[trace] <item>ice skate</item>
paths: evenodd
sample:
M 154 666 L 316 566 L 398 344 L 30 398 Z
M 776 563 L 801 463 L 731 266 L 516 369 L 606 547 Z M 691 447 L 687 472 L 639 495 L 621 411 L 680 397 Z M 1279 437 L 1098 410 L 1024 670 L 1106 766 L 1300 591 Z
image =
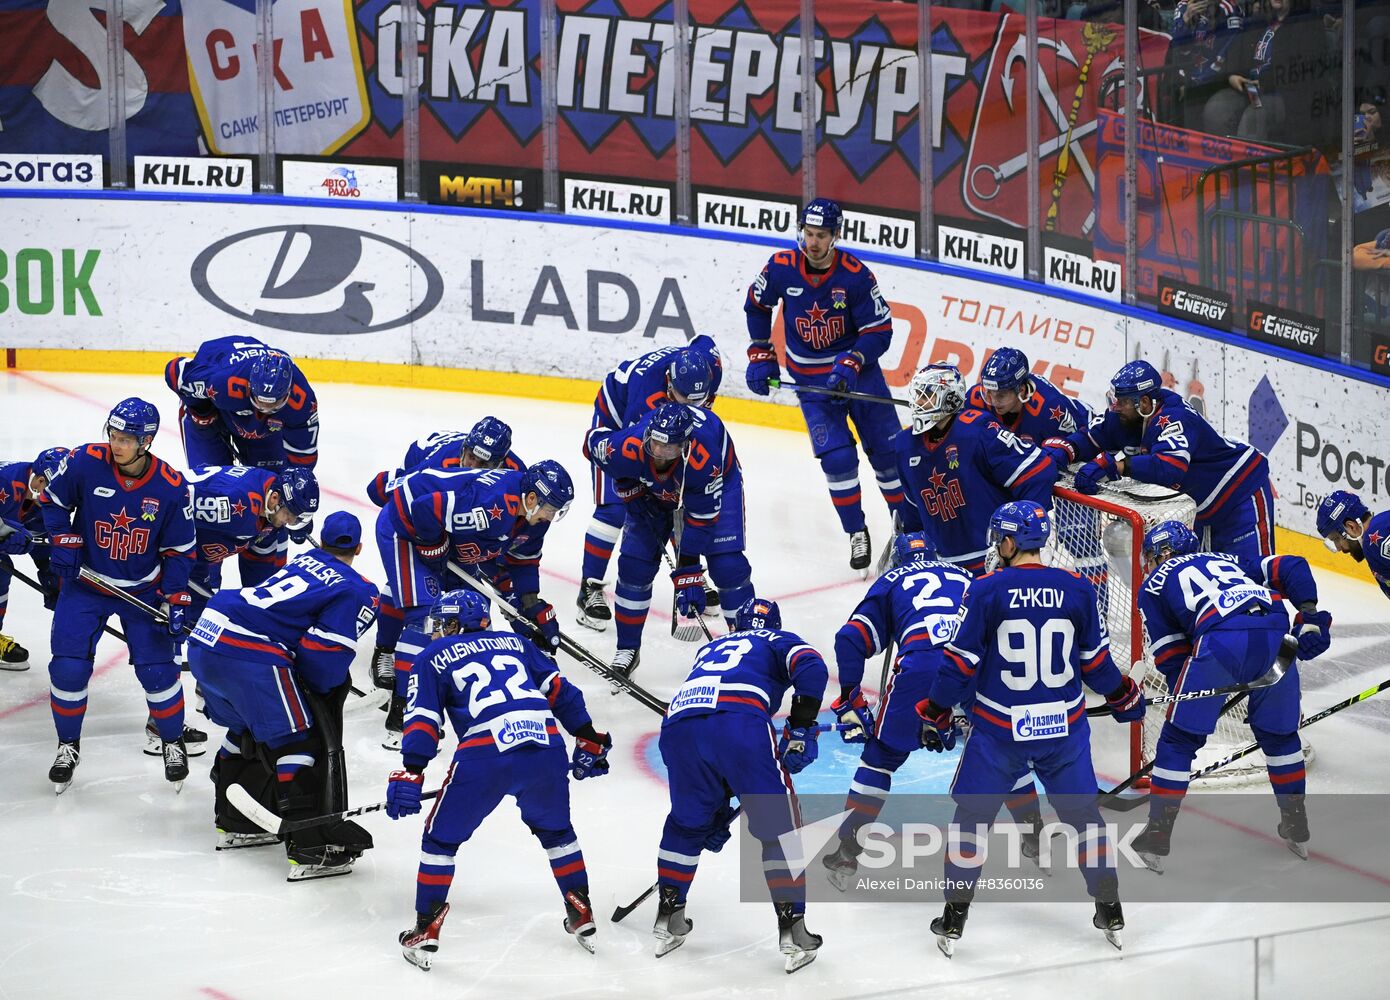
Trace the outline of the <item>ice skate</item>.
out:
M 612 671 L 624 678 L 631 678 L 640 663 L 640 651 L 635 649 L 617 649 L 610 665 Z M 615 683 L 612 686 L 612 692 L 615 696 L 624 690 L 621 684 Z
M 563 926 L 566 932 L 574 936 L 578 944 L 591 954 L 595 952 L 596 925 L 589 899 L 587 888 L 582 888 L 569 891 L 564 896 L 566 915 Z
M 1093 917 L 1093 926 L 1103 931 L 1108 942 L 1118 950 L 1122 950 L 1123 946 L 1121 932 L 1125 925 L 1121 904 L 1118 900 L 1108 901 L 1097 899 L 1095 903 L 1095 913 Z
M 868 570 L 871 560 L 871 543 L 869 534 L 865 527 L 850 534 L 850 568 L 860 572 L 861 578 L 867 578 Z
M 604 597 L 604 582 L 600 579 L 585 579 L 576 600 L 578 612 L 576 620 L 579 624 L 599 632 L 606 631 L 612 618 L 612 612 Z
M 215 846 L 216 851 L 232 850 L 270 845 L 279 843 L 279 837 L 275 834 L 262 831 L 256 832 L 234 832 L 217 828 L 217 842 Z
M 846 892 L 858 869 L 857 856 L 862 852 L 856 840 L 850 839 L 841 839 L 835 851 L 822 857 L 827 879 L 831 885 L 841 892 Z
M 401 747 L 404 711 L 406 701 L 405 697 L 393 694 L 385 722 L 385 734 L 381 745 L 386 750 L 399 751 Z
M 162 743 L 162 752 L 164 767 L 164 773 L 166 780 L 174 784 L 176 793 L 181 792 L 183 781 L 190 775 L 187 761 L 188 755 L 184 741 L 180 738 L 179 740 Z
M 54 762 L 49 771 L 48 777 L 54 786 L 55 793 L 61 795 L 71 784 L 75 770 L 80 761 L 80 741 L 66 742 L 60 742 L 58 751 Z
M 1045 865 L 1041 857 L 1041 831 L 1043 824 L 1041 815 L 1036 815 L 1019 824 L 1022 829 L 1020 847 L 1022 856 L 1036 865 L 1042 874 L 1050 878 L 1053 874 L 1049 866 Z
M 793 973 L 814 961 L 823 941 L 821 936 L 810 932 L 805 928 L 804 913 L 794 913 L 790 902 L 776 904 L 779 929 L 779 945 L 781 953 L 785 956 L 785 971 L 789 974 Z
M 945 907 L 941 916 L 931 921 L 930 928 L 931 932 L 936 935 L 938 948 L 948 959 L 953 957 L 955 941 L 960 940 L 967 919 L 970 904 L 966 902 L 958 903 L 948 902 Z
M 447 903 L 441 903 L 428 915 L 417 915 L 417 920 L 413 927 L 399 933 L 398 940 L 402 947 L 403 957 L 409 962 L 424 971 L 430 971 L 434 955 L 438 950 L 438 940 L 442 926 L 451 906 Z
M 207 734 L 201 730 L 185 725 L 182 735 L 188 757 L 200 756 L 207 752 Z M 143 753 L 150 756 L 163 756 L 163 741 L 154 723 L 150 719 L 145 727 L 146 743 Z
M 0 670 L 19 672 L 29 669 L 29 651 L 12 638 L 0 632 Z
M 680 947 L 693 927 L 693 922 L 685 917 L 685 904 L 677 901 L 677 891 L 674 886 L 662 885 L 659 891 L 657 916 L 653 928 L 653 933 L 657 941 L 655 956 L 659 959 Z
M 1169 855 L 1171 848 L 1171 833 L 1178 811 L 1175 807 L 1167 806 L 1157 818 L 1151 817 L 1147 825 L 1133 841 L 1131 846 L 1148 868 L 1158 874 L 1164 874 L 1163 859 Z
M 1304 794 L 1290 794 L 1277 797 L 1281 813 L 1281 820 L 1278 826 L 1278 834 L 1292 853 L 1303 860 L 1308 860 L 1308 851 L 1306 845 L 1310 837 Z
M 720 616 L 721 612 L 720 597 L 718 591 L 712 586 L 706 585 L 704 592 L 705 596 L 705 608 L 702 614 L 707 618 L 715 618 Z
M 372 657 L 372 673 L 374 686 L 381 690 L 393 690 L 395 685 L 395 648 L 388 648 L 377 645 L 374 649 Z
M 295 882 L 350 874 L 353 865 L 359 855 L 345 850 L 336 845 L 319 845 L 319 846 L 300 848 L 292 847 L 288 853 L 289 867 L 286 882 Z

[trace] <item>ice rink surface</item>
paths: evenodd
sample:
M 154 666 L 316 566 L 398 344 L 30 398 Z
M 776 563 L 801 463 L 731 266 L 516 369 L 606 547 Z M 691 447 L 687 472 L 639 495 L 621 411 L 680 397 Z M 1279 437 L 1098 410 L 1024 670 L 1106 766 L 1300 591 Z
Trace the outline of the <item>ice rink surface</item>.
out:
M 1167 997 L 1200 988 L 1205 996 L 1382 997 L 1390 921 L 1286 936 L 1257 944 L 1246 940 L 1390 914 L 1390 905 L 1130 904 L 1122 958 L 1090 925 L 1090 905 L 978 905 L 952 962 L 939 955 L 927 927 L 939 905 L 812 904 L 806 924 L 826 938 L 817 962 L 790 978 L 783 973 L 770 904 L 738 902 L 736 851 L 704 856 L 688 907 L 696 928 L 683 949 L 658 962 L 651 955 L 652 902 L 616 926 L 606 916 L 651 883 L 667 793 L 651 743 L 660 719 L 570 660 L 560 666 L 584 691 L 598 728 L 612 731 L 612 775 L 572 786 L 573 807 L 599 919 L 598 954 L 583 953 L 561 929 L 562 908 L 541 850 L 508 801 L 461 850 L 438 959 L 427 976 L 402 961 L 395 935 L 411 922 L 421 819 L 364 818 L 377 841 L 349 877 L 289 885 L 280 848 L 215 853 L 209 755 L 191 759 L 192 774 L 179 795 L 163 780 L 159 759 L 141 754 L 146 706 L 119 642 L 105 637 L 98 648 L 78 772 L 71 788 L 59 798 L 45 777 L 57 745 L 48 705 L 48 615 L 36 594 L 16 579 L 4 630 L 31 649 L 31 670 L 0 675 L 0 998 L 211 998 L 215 1000 L 322 997 L 848 997 L 887 993 L 951 997 Z M 372 507 L 362 488 L 378 469 L 394 467 L 410 441 L 438 428 L 467 428 L 488 412 L 511 423 L 523 459 L 556 458 L 574 475 L 579 499 L 547 541 L 541 583 L 568 633 L 607 660 L 614 638 L 573 624 L 582 539 L 592 506 L 580 440 L 590 418 L 587 406 L 413 390 L 320 384 L 322 512 L 346 508 L 362 518 L 368 543 L 358 567 L 378 584 L 384 579 L 371 539 Z M 867 585 L 847 567 L 848 551 L 804 434 L 733 425 L 747 483 L 750 554 L 758 594 L 780 601 L 785 623 L 830 655 L 833 635 Z M 116 400 L 135 393 L 157 404 L 164 418 L 153 451 L 182 468 L 176 401 L 156 372 L 147 377 L 0 372 L 0 458 L 29 459 L 44 447 L 101 440 L 104 415 Z M 1377 683 L 1390 667 L 1388 606 L 1373 584 L 1319 571 L 1322 605 L 1334 614 L 1334 648 L 1302 675 L 1308 714 Z M 1318 749 L 1309 792 L 1390 792 L 1390 695 L 1330 718 L 1307 732 Z M 383 715 L 373 711 L 347 715 L 345 739 L 353 804 L 380 801 L 396 756 L 380 748 Z M 637 680 L 664 696 L 684 677 L 696 647 L 668 635 L 670 587 L 658 578 Z M 830 735 L 816 764 L 797 779 L 802 790 L 843 792 L 858 754 Z M 1095 722 L 1097 769 L 1108 783 L 1128 774 L 1127 738 L 1113 722 Z M 900 770 L 895 788 L 942 792 L 955 762 L 922 752 Z M 876 556 L 889 522 L 865 465 L 866 503 Z M 359 687 L 368 688 L 369 634 L 352 671 Z M 438 759 L 425 776 L 436 787 L 445 767 Z M 221 731 L 190 713 L 215 744 Z

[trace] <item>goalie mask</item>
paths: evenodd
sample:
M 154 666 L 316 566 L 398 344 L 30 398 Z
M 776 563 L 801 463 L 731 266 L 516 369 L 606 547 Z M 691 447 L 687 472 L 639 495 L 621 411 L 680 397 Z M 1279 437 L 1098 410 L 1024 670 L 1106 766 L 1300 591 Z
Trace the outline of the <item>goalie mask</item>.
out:
M 966 385 L 960 372 L 954 365 L 934 364 L 918 369 L 909 384 L 909 400 L 913 434 L 922 434 L 932 429 L 944 418 L 954 416 L 964 408 L 966 397 Z

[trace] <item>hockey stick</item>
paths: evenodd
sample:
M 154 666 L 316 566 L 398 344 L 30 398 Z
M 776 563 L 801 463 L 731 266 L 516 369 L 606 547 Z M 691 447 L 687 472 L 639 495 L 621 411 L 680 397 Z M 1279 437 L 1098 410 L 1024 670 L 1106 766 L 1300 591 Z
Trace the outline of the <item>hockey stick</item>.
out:
M 12 566 L 10 570 L 11 575 L 42 594 L 46 593 L 43 587 L 35 580 L 16 568 Z M 123 632 L 103 622 L 102 627 L 103 631 L 124 643 L 128 642 Z
M 1161 695 L 1145 701 L 1147 706 L 1165 705 L 1229 694 L 1237 694 L 1272 686 L 1278 682 L 1285 674 L 1285 663 L 1282 653 L 1266 673 L 1250 682 L 1175 694 Z M 1113 714 L 1109 705 L 1099 705 L 1086 709 L 1087 717 L 1107 716 Z M 1286 641 L 1297 642 L 1290 637 L 1286 637 Z
M 618 906 L 614 911 L 610 919 L 614 923 L 620 922 L 633 912 L 648 898 L 659 889 L 660 881 L 655 881 L 635 899 L 629 904 L 625 906 Z M 742 804 L 740 803 L 729 817 L 728 826 L 732 827 L 742 811 Z
M 878 707 L 881 713 L 883 709 L 889 680 L 890 669 L 892 665 L 895 641 L 890 640 L 884 652 L 879 688 Z
M 671 625 L 671 635 L 679 641 L 686 642 L 698 641 L 702 633 L 706 641 L 713 641 L 713 636 L 701 613 L 693 616 L 693 625 L 679 614 L 679 606 L 678 595 L 673 594 Z M 674 573 L 677 568 L 669 550 L 663 547 L 662 556 L 669 570 Z
M 249 820 L 268 833 L 277 834 L 289 834 L 340 821 L 351 817 L 384 810 L 388 803 L 384 801 L 331 814 L 292 821 L 286 821 L 261 804 L 239 783 L 233 782 L 226 789 L 227 800 Z M 421 793 L 421 801 L 435 799 L 443 788 Z
M 905 407 L 911 406 L 908 401 L 889 396 L 884 396 L 847 390 L 836 390 L 820 387 L 788 382 L 778 379 L 769 379 L 768 384 L 774 388 L 784 388 L 796 391 L 825 395 L 848 400 L 858 400 Z
M 623 675 L 613 670 L 561 630 L 559 634 L 561 649 L 575 659 L 584 664 L 604 679 L 622 688 L 636 700 L 656 713 L 664 715 L 670 704 L 658 698 Z M 448 565 L 450 570 L 455 576 L 478 592 L 489 596 L 511 621 L 522 621 L 532 634 L 536 634 L 536 627 L 508 602 L 502 596 L 489 581 L 477 579 L 452 560 Z

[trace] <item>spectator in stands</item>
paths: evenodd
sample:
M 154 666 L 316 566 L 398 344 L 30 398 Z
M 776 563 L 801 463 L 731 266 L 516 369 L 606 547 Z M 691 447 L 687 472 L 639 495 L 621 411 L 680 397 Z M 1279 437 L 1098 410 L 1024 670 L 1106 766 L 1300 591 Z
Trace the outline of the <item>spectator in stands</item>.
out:
M 1226 61 L 1228 51 L 1239 37 L 1245 21 L 1241 5 L 1235 0 L 1178 0 L 1173 12 L 1172 39 L 1168 52 L 1168 61 L 1178 79 L 1180 116 L 1177 123 L 1189 129 L 1202 130 L 1205 105 L 1213 95 L 1229 88 Z

